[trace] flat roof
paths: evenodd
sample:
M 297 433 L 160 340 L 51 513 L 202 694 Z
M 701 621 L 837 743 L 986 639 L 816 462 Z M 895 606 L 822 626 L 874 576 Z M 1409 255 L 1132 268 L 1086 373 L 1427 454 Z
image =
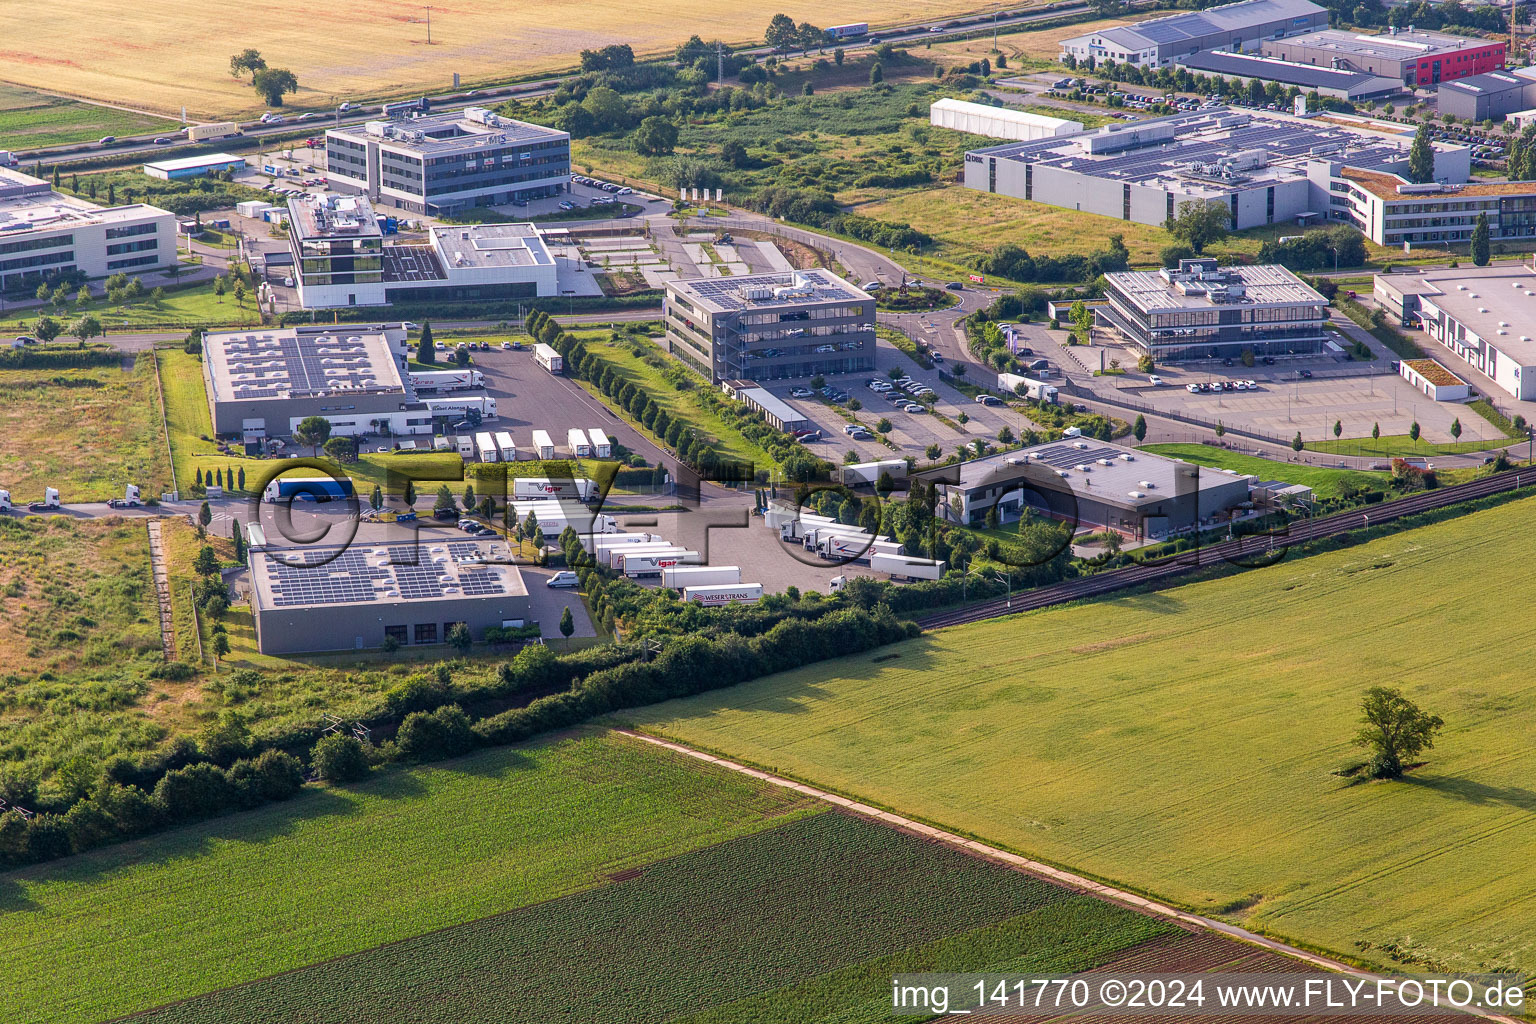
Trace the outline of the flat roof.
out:
M 1416 61 L 1426 57 L 1468 49 L 1503 45 L 1503 40 L 1468 37 L 1425 31 L 1401 31 L 1391 34 L 1364 34 L 1335 29 L 1327 29 L 1274 41 L 1280 45 L 1301 45 L 1337 53 L 1373 58 Z
M 447 276 L 434 249 L 427 245 L 389 245 L 382 249 L 383 280 L 387 283 L 424 283 L 445 281 Z
M 958 487 L 964 491 L 995 484 L 1027 465 L 1041 466 L 1056 474 L 1065 486 L 1081 497 L 1131 508 L 1163 501 L 1199 490 L 1206 490 L 1253 478 L 1183 462 L 1111 442 L 1069 438 L 961 463 Z
M 1481 197 L 1516 195 L 1536 195 L 1536 182 L 1483 182 L 1414 184 L 1397 174 L 1354 167 L 1344 167 L 1341 172 L 1342 177 L 1359 185 L 1367 191 L 1385 200 L 1409 202 L 1438 198 Z
M 224 153 L 168 159 L 161 161 L 148 162 L 144 164 L 146 170 L 152 168 L 164 171 L 170 171 L 209 167 L 223 167 L 233 164 L 245 166 L 247 162 L 245 157 Z
M 1211 49 L 1175 59 L 1175 63 L 1187 69 L 1219 74 L 1259 79 L 1303 87 L 1349 90 L 1372 87 L 1375 82 L 1383 90 L 1401 88 L 1401 83 L 1395 78 L 1339 69 L 1317 67 L 1254 54 L 1241 54 Z
M 749 275 L 727 278 L 667 282 L 667 288 L 716 313 L 736 311 L 757 307 L 766 308 L 838 301 L 873 301 L 872 296 L 824 269 L 816 268 L 782 273 Z
M 1114 125 L 1066 137 L 1010 143 L 971 151 L 978 155 L 1053 167 L 1124 183 L 1156 185 L 1181 194 L 1215 197 L 1261 183 L 1305 178 L 1308 160 L 1325 159 L 1366 167 L 1390 165 L 1404 159 L 1412 141 L 1411 137 L 1337 119 L 1301 118 L 1270 112 L 1262 114 L 1215 108 Z M 1240 155 L 1247 157 L 1241 165 L 1221 166 Z
M 1071 42 L 1091 36 L 1107 36 L 1128 47 L 1143 48 L 1181 44 L 1208 36 L 1278 21 L 1302 18 L 1325 13 L 1325 9 L 1307 0 L 1242 0 L 1234 3 L 1199 11 L 1184 12 L 1132 24 L 1117 26 L 1065 40 Z
M 1414 279 L 1413 293 L 1442 310 L 1480 338 L 1523 366 L 1536 365 L 1536 289 L 1536 272 L 1524 265 L 1514 266 L 1438 270 L 1405 276 Z
M 382 231 L 378 226 L 375 214 L 366 196 L 326 193 L 290 198 L 287 203 L 290 225 L 300 240 L 382 238 Z
M 1083 126 L 1081 122 L 1068 119 L 1048 116 L 1008 107 L 1001 107 L 950 98 L 943 98 L 931 104 L 931 109 L 951 110 L 968 115 L 987 117 L 1006 122 L 1054 130 L 1066 127 L 1082 130 Z
M 570 138 L 567 132 L 498 115 L 484 108 L 472 107 L 461 110 L 416 117 L 371 120 L 360 126 L 328 129 L 326 135 L 362 144 L 371 142 L 393 149 L 427 157 L 467 152 L 479 149 L 511 147 Z
M 736 397 L 757 407 L 782 422 L 802 421 L 808 419 L 805 415 L 764 388 L 757 386 L 741 389 L 736 392 Z
M 517 568 L 509 563 L 512 556 L 504 541 L 440 540 L 433 538 L 412 543 L 376 544 L 356 542 L 348 546 L 269 548 L 253 552 L 251 580 L 262 608 L 330 607 L 365 604 L 416 604 L 478 597 L 498 598 L 527 596 L 527 588 Z
M 330 397 L 349 394 L 410 394 L 386 334 L 354 325 L 339 325 L 325 328 L 253 329 L 206 333 L 202 350 L 215 401 L 264 401 Z
M 1472 96 L 1495 95 L 1536 85 L 1530 78 L 1506 72 L 1495 71 L 1468 77 L 1438 84 L 1440 90 L 1465 93 Z
M 157 217 L 173 218 L 169 212 L 147 204 L 131 204 L 109 207 L 98 206 L 85 200 L 54 191 L 48 182 L 9 168 L 0 168 L 0 240 L 18 236 L 32 231 L 61 230 L 98 224 L 140 221 Z
M 531 223 L 512 223 L 435 227 L 431 230 L 432 244 L 445 267 L 474 268 L 504 268 L 552 266 L 553 260 L 536 226 Z
M 1326 306 L 1327 300 L 1285 267 L 1278 265 L 1236 265 L 1209 270 L 1196 269 L 1187 272 L 1182 264 L 1179 270 L 1113 272 L 1103 276 L 1109 285 L 1144 311 L 1227 308 L 1249 306 L 1308 304 Z M 1233 285 L 1240 289 L 1240 297 L 1215 300 Z

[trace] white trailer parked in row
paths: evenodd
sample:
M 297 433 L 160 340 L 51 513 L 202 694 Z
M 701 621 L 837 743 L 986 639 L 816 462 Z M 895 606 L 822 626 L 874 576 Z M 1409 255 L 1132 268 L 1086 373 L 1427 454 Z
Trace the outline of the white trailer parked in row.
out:
M 782 540 L 803 540 L 807 534 L 821 528 L 838 525 L 837 520 L 830 517 L 809 513 L 803 513 L 797 518 L 793 518 L 783 521 L 779 527 Z
M 452 371 L 413 371 L 408 374 L 412 385 L 419 393 L 461 391 L 484 387 L 484 374 L 476 370 L 454 370 Z
M 874 570 L 887 573 L 894 577 L 903 577 L 911 579 L 936 580 L 943 576 L 945 569 L 945 562 L 935 561 L 894 554 L 874 554 L 870 559 L 870 567 Z
M 540 460 L 552 460 L 557 456 L 554 444 L 549 434 L 542 430 L 535 430 L 531 433 L 533 450 L 536 458 Z
M 499 431 L 494 434 L 494 439 L 496 443 L 500 457 L 503 462 L 516 462 L 516 448 L 510 432 L 504 431 Z
M 676 566 L 662 570 L 662 585 L 667 588 L 681 590 L 691 587 L 740 584 L 741 569 L 737 566 Z
M 13 508 L 10 492 L 7 490 L 0 490 L 0 511 L 9 511 Z
M 462 417 L 472 411 L 477 412 L 483 419 L 494 418 L 498 416 L 496 399 L 485 394 L 463 394 L 452 397 L 422 398 L 423 403 L 433 417 Z
M 699 603 L 706 606 L 718 606 L 739 603 L 753 603 L 761 599 L 763 592 L 763 585 L 755 583 L 747 584 L 703 586 L 686 588 L 683 592 L 683 600 Z
M 611 458 L 613 453 L 611 441 L 603 431 L 597 428 L 592 428 L 587 431 L 591 442 L 593 457 L 601 459 Z
M 823 558 L 866 562 L 875 554 L 900 555 L 902 544 L 893 540 L 869 537 L 868 535 L 856 536 L 834 534 L 819 538 L 816 550 Z
M 669 551 L 644 553 L 625 553 L 622 557 L 622 568 L 626 577 L 659 576 L 666 569 L 684 564 L 692 563 L 697 564 L 699 560 L 699 553 L 679 548 L 674 548 Z
M 601 564 L 608 564 L 608 552 L 616 548 L 625 547 L 636 544 L 651 543 L 661 540 L 659 535 L 648 533 L 624 533 L 621 532 L 596 536 L 582 536 L 582 543 L 586 550 L 594 555 Z
M 460 456 L 466 461 L 473 461 L 476 453 L 475 442 L 473 435 L 467 434 L 460 434 L 456 436 L 456 448 Z
M 499 450 L 496 445 L 493 435 L 489 432 L 480 432 L 475 435 L 476 448 L 481 461 L 487 463 L 496 463 L 499 459 Z
M 629 554 L 651 554 L 665 552 L 674 552 L 683 550 L 676 545 L 668 541 L 653 541 L 642 544 L 626 545 L 602 549 L 607 558 L 607 564 L 610 569 L 621 570 L 624 557 Z
M 572 428 L 568 430 L 567 440 L 569 450 L 573 458 L 592 458 L 592 447 L 585 431 L 578 428 Z
M 563 374 L 563 359 L 559 352 L 547 344 L 537 343 L 534 347 L 535 358 L 541 367 L 554 374 Z
M 514 501 L 559 498 L 568 500 L 573 499 L 583 502 L 590 502 L 595 499 L 598 493 L 596 484 L 591 479 L 579 478 L 515 477 L 512 497 Z M 535 445 L 539 443 L 536 436 Z

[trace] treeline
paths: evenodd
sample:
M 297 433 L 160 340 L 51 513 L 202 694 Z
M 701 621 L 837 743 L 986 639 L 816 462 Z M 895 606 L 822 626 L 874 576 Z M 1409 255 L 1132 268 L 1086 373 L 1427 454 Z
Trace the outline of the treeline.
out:
M 392 316 L 407 320 L 426 321 L 437 318 L 448 319 L 486 319 L 501 315 L 516 315 L 516 307 L 579 313 L 655 308 L 663 294 L 659 289 L 646 289 L 623 296 L 582 296 L 533 298 L 419 305 L 397 303 L 390 305 Z M 322 311 L 326 319 L 336 318 L 343 322 L 377 322 L 378 308 L 360 307 L 347 307 Z M 315 310 L 296 310 L 279 314 L 278 321 L 283 327 L 322 322 L 322 312 Z
M 1129 267 L 1130 255 L 1121 234 L 1109 234 L 1107 247 L 1087 255 L 1069 254 L 1058 256 L 1033 256 L 1023 246 L 1013 243 L 1002 243 L 989 253 L 980 254 L 972 258 L 971 265 L 981 272 L 1021 282 L 1082 282 L 1094 279 L 1105 273 L 1123 271 Z
M 933 246 L 933 237 L 906 224 L 888 222 L 843 212 L 830 193 L 817 189 L 776 186 L 769 186 L 759 190 L 746 202 L 750 207 L 775 218 L 781 218 L 824 229 L 876 246 L 918 252 Z
M 1354 228 L 1340 224 L 1325 229 L 1308 231 L 1300 235 L 1286 237 L 1282 240 L 1267 240 L 1261 246 L 1258 262 L 1264 264 L 1278 263 L 1294 271 L 1310 271 L 1361 266 L 1367 262 L 1368 252 L 1364 237 Z
M 116 349 L 103 346 L 54 348 L 25 347 L 0 350 L 0 369 L 79 369 L 120 365 L 124 355 Z

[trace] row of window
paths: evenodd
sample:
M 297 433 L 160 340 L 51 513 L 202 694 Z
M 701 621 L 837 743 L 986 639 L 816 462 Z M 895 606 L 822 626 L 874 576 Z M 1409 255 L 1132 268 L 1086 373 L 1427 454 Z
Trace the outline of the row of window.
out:
M 419 623 L 414 625 L 414 635 L 411 641 L 417 644 L 433 644 L 441 642 L 437 623 Z M 398 643 L 407 643 L 411 627 L 404 625 L 392 625 L 383 627 L 385 638 L 392 638 Z M 441 638 L 445 641 L 455 626 L 468 624 L 457 622 L 444 622 L 442 626 Z
M 4 255 L 41 249 L 73 245 L 74 240 L 72 232 L 50 236 L 33 238 L 12 242 L 0 242 L 0 255 Z
M 104 234 L 107 239 L 119 238 L 156 233 L 158 226 L 154 221 L 145 223 L 108 228 Z
M 161 260 L 157 254 L 151 253 L 150 255 L 108 261 L 107 268 L 114 271 L 157 264 Z
M 811 320 L 859 317 L 868 319 L 870 311 L 868 306 L 860 305 L 819 307 L 787 314 L 782 311 L 741 314 L 737 319 L 740 325 L 750 325 L 780 323 L 793 316 Z
M 112 256 L 157 249 L 159 244 L 158 238 L 146 238 L 131 242 L 123 242 L 108 245 L 106 251 L 108 256 Z
M 49 253 L 0 261 L 0 273 L 32 267 L 51 266 L 59 264 L 73 262 L 74 254 L 72 250 L 63 252 Z

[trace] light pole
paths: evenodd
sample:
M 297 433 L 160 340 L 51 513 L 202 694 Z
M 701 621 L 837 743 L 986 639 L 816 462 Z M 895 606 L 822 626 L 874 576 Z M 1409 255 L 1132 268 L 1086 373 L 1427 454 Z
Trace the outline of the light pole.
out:
M 426 16 L 427 39 L 426 40 L 427 45 L 431 46 L 431 13 L 432 7 L 429 5 L 425 6 Z

